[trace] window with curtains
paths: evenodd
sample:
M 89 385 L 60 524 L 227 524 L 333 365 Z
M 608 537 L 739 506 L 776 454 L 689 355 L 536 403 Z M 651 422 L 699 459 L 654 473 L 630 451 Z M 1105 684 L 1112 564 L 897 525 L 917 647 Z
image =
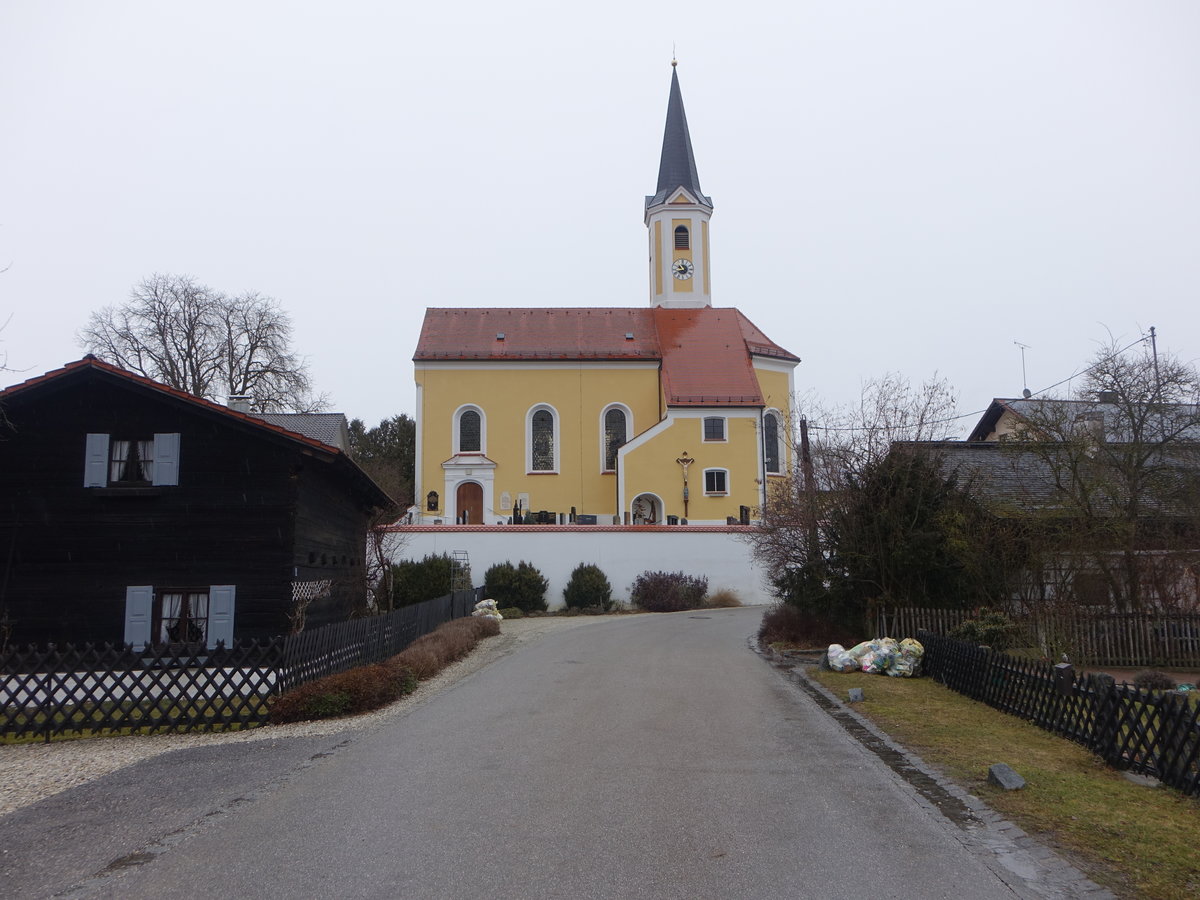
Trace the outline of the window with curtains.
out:
M 130 489 L 179 485 L 180 453 L 181 436 L 177 433 L 156 433 L 149 437 L 125 434 L 87 433 L 85 439 L 83 486 L 87 488 L 113 488 Z
M 109 483 L 114 485 L 127 484 L 154 484 L 154 441 L 142 439 L 114 439 L 110 441 Z
M 157 643 L 192 643 L 207 644 L 209 611 L 209 594 L 207 590 L 169 589 L 160 589 L 154 611 L 155 615 L 154 632 Z

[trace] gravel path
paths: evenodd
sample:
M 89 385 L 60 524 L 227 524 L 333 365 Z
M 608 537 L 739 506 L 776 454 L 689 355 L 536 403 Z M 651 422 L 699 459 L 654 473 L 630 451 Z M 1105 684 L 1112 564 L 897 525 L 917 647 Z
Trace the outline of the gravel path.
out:
M 605 617 L 541 617 L 504 621 L 501 635 L 483 640 L 474 653 L 422 684 L 414 693 L 379 711 L 355 717 L 257 728 L 239 732 L 180 734 L 99 738 L 0 746 L 0 816 L 22 807 L 162 753 L 216 743 L 243 742 L 328 734 L 373 728 L 402 715 L 485 666 L 548 633 L 605 621 Z

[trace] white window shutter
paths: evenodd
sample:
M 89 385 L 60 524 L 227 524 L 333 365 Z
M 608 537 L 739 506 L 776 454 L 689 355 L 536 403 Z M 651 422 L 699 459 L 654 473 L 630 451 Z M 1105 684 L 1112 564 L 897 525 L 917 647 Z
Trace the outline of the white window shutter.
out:
M 215 585 L 210 587 L 209 602 L 208 645 L 209 649 L 215 648 L 218 641 L 223 641 L 226 648 L 232 647 L 234 632 L 234 621 L 236 585 Z
M 152 613 L 154 593 L 154 586 L 131 586 L 126 588 L 126 600 L 124 642 L 140 649 L 153 641 L 151 632 L 153 619 Z
M 108 483 L 109 449 L 109 434 L 94 434 L 88 433 L 86 437 L 84 487 L 106 487 Z
M 180 435 L 176 433 L 154 435 L 154 450 L 153 481 L 154 485 L 169 485 L 173 486 L 179 484 L 179 461 Z

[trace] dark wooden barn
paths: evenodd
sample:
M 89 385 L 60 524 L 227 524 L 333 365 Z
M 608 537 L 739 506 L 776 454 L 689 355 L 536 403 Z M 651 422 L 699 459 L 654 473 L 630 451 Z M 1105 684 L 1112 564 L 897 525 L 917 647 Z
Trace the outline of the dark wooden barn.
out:
M 344 416 L 330 414 L 259 417 L 195 397 L 89 357 L 0 392 L 0 643 L 98 642 L 215 644 L 220 640 L 273 636 L 346 618 L 363 602 L 365 535 L 371 515 L 394 504 L 346 453 Z

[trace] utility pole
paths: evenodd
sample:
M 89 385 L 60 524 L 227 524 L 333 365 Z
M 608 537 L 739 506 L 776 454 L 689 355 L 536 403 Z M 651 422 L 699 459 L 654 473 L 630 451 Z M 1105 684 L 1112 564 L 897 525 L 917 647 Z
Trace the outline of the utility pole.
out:
M 818 552 L 818 544 L 816 490 L 809 440 L 807 418 L 801 418 L 799 422 L 801 442 L 801 466 L 803 482 L 803 489 L 806 501 L 808 516 L 808 558 L 811 563 Z

